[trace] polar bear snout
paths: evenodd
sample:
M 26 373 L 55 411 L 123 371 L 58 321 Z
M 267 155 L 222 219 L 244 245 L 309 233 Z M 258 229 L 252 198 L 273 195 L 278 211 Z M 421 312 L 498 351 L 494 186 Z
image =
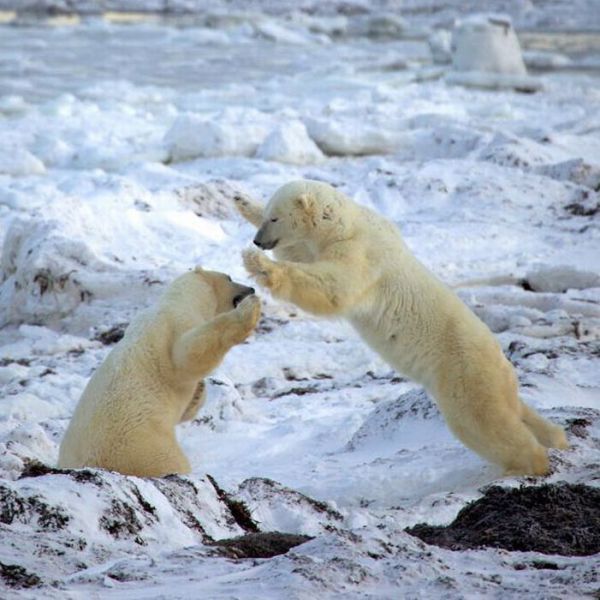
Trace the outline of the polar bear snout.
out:
M 260 248 L 264 250 L 271 250 L 278 244 L 279 240 L 277 239 L 269 239 L 269 236 L 266 231 L 266 224 L 263 224 L 259 229 L 256 234 L 254 238 L 253 243 Z
M 246 297 L 255 293 L 255 289 L 251 287 L 244 286 L 240 286 L 241 290 L 233 299 L 233 305 L 235 309 L 242 301 Z

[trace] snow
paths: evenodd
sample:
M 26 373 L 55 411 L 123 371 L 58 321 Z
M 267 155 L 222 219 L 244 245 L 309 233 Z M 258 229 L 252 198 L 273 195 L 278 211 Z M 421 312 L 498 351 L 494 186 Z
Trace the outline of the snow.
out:
M 263 319 L 248 342 L 233 349 L 207 382 L 208 400 L 196 419 L 177 428 L 179 439 L 193 467 L 191 476 L 146 480 L 97 471 L 19 477 L 31 459 L 54 465 L 61 437 L 88 379 L 110 350 L 99 334 L 126 325 L 135 313 L 152 303 L 170 280 L 198 263 L 248 282 L 239 256 L 255 234 L 233 209 L 233 196 L 244 195 L 264 201 L 283 183 L 301 177 L 323 179 L 396 222 L 413 252 L 460 295 L 495 333 L 518 372 L 523 399 L 569 431 L 570 450 L 551 453 L 554 472 L 543 481 L 598 484 L 600 421 L 600 281 L 598 212 L 600 172 L 598 71 L 590 68 L 597 55 L 579 34 L 538 33 L 521 41 L 526 61 L 544 71 L 499 87 L 494 73 L 477 74 L 476 87 L 449 84 L 460 73 L 447 66 L 448 33 L 458 12 L 445 2 L 420 3 L 435 10 L 427 21 L 414 1 L 395 12 L 385 3 L 349 2 L 343 14 L 330 4 L 307 2 L 290 16 L 282 3 L 263 2 L 196 16 L 197 22 L 132 19 L 126 26 L 94 15 L 73 26 L 47 26 L 35 20 L 2 27 L 0 73 L 0 270 L 0 529 L 0 563 L 21 565 L 42 578 L 43 588 L 4 591 L 17 597 L 187 598 L 201 594 L 211 598 L 525 597 L 581 596 L 595 592 L 596 557 L 551 557 L 559 577 L 531 566 L 544 555 L 489 549 L 455 552 L 426 545 L 403 530 L 419 522 L 446 524 L 488 485 L 536 485 L 531 479 L 507 479 L 452 437 L 430 397 L 371 352 L 345 322 L 316 319 L 263 294 Z M 244 501 L 262 530 L 304 533 L 315 538 L 272 560 L 234 560 L 216 556 L 210 541 L 244 532 L 207 474 L 235 499 Z M 509 13 L 517 27 L 567 13 L 563 2 L 543 13 L 539 6 L 501 2 L 495 7 Z M 197 9 L 195 1 L 172 3 L 173 7 Z M 130 0 L 129 8 L 151 8 L 150 3 Z M 585 421 L 584 434 L 575 434 L 574 420 Z M 434 67 L 429 41 L 439 54 Z M 98 8 L 87 0 L 80 11 Z M 444 28 L 431 38 L 433 24 Z

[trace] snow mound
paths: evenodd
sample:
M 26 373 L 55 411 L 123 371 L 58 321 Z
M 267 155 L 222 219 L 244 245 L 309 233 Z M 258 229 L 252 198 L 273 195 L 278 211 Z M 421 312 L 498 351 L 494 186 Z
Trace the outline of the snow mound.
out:
M 342 515 L 326 503 L 315 500 L 299 492 L 286 487 L 275 481 L 264 478 L 253 478 L 243 481 L 234 496 L 246 505 L 263 531 L 280 531 L 315 536 L 342 525 L 343 519 Z
M 268 135 L 272 122 L 266 115 L 254 109 L 240 109 L 228 108 L 219 114 L 209 117 L 194 113 L 179 115 L 164 137 L 164 141 L 172 161 L 181 161 L 201 157 L 244 156 L 251 157 Z
M 157 268 L 150 279 L 148 272 L 136 268 L 134 260 L 132 269 L 110 260 L 111 254 L 103 258 L 95 246 L 100 241 L 92 237 L 90 229 L 94 216 L 90 212 L 81 220 L 36 219 L 14 218 L 6 234 L 0 259 L 0 325 L 24 323 L 54 325 L 80 307 L 89 307 L 92 300 L 121 299 L 127 304 L 144 305 L 147 301 L 150 285 L 161 283 L 157 276 Z M 97 230 L 101 236 L 107 233 L 100 226 Z
M 202 408 L 195 422 L 208 425 L 213 431 L 223 432 L 228 429 L 230 421 L 246 420 L 252 420 L 252 411 L 243 401 L 241 395 L 230 379 L 222 377 L 218 378 L 213 376 L 207 379 L 207 399 L 205 404 Z
M 227 180 L 211 180 L 202 183 L 175 190 L 175 193 L 178 197 L 183 208 L 190 210 L 200 217 L 211 217 L 219 219 L 234 219 L 238 212 L 234 209 L 234 198 L 240 196 L 241 192 L 236 189 Z
M 90 299 L 93 294 L 80 275 L 91 268 L 106 269 L 87 244 L 80 240 L 72 239 L 57 221 L 15 219 L 7 232 L 0 261 L 3 282 L 0 286 L 0 324 L 31 322 L 40 324 L 63 317 L 71 312 L 81 303 Z
M 195 544 L 209 543 L 216 539 L 236 536 L 245 533 L 209 478 L 185 478 L 174 476 L 161 479 L 141 479 L 98 470 L 87 469 L 62 471 L 49 468 L 39 463 L 33 463 L 18 481 L 3 481 L 0 485 L 1 520 L 3 531 L 3 547 L 13 561 L 33 572 L 70 574 L 106 562 L 108 557 L 119 558 L 137 554 L 158 553 L 166 548 L 176 549 Z
M 569 181 L 590 188 L 595 191 L 600 191 L 600 164 L 591 164 L 581 158 L 574 158 L 547 165 L 542 165 L 536 168 L 537 173 L 562 181 Z
M 495 135 L 489 143 L 482 148 L 479 154 L 479 158 L 499 165 L 524 169 L 528 169 L 553 163 L 564 156 L 563 152 L 551 146 L 542 144 L 534 140 L 499 133 Z
M 316 163 L 323 160 L 324 156 L 320 149 L 310 137 L 304 124 L 298 120 L 276 126 L 257 149 L 256 157 L 261 159 L 299 165 Z
M 381 403 L 366 419 L 359 429 L 354 433 L 347 445 L 347 450 L 358 450 L 382 441 L 388 441 L 398 436 L 400 424 L 408 420 L 420 420 L 441 419 L 438 408 L 424 389 L 416 389 L 408 392 L 395 399 Z

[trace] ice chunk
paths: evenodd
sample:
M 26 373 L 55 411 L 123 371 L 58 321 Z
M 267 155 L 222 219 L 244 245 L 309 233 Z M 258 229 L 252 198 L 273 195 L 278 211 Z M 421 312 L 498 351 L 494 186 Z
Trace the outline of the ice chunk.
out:
M 509 17 L 502 15 L 472 15 L 457 24 L 453 34 L 452 47 L 453 52 L 452 57 L 453 68 L 457 71 L 474 71 L 522 76 L 526 75 L 526 69 L 518 40 Z
M 433 61 L 436 64 L 448 64 L 452 62 L 452 34 L 450 31 L 443 29 L 437 29 L 427 38 Z
M 0 147 L 0 174 L 16 176 L 39 175 L 45 173 L 46 169 L 42 161 L 26 149 L 19 147 Z
M 567 55 L 552 52 L 531 50 L 523 52 L 524 61 L 527 66 L 528 67 L 541 70 L 551 70 L 565 68 L 572 65 L 572 61 Z
M 0 113 L 5 113 L 3 114 L 9 115 L 21 113 L 26 111 L 28 107 L 26 102 L 22 96 L 16 95 L 6 95 L 0 97 Z
M 256 154 L 257 158 L 291 164 L 309 164 L 318 162 L 324 159 L 324 155 L 309 135 L 304 124 L 297 120 L 279 125 L 271 132 L 259 147 Z
M 526 92 L 534 92 L 542 88 L 541 83 L 532 78 L 528 77 L 519 42 L 509 17 L 502 15 L 493 15 L 477 14 L 458 22 L 453 32 L 452 41 L 452 62 L 453 72 L 446 77 L 449 83 L 488 89 L 510 88 Z
M 220 114 L 210 118 L 194 113 L 188 113 L 179 116 L 165 136 L 164 141 L 168 149 L 172 160 L 177 161 L 202 157 L 237 156 L 252 156 L 268 134 L 271 123 L 268 117 L 255 110 L 241 110 L 228 109 Z
M 549 266 L 545 265 L 541 265 L 526 274 L 526 280 L 533 291 L 542 292 L 551 292 L 556 293 L 564 292 L 569 289 L 583 289 L 596 287 L 600 287 L 600 274 L 587 270 L 582 270 L 576 267 L 567 265 Z
M 351 117 L 335 119 L 328 116 L 307 118 L 305 122 L 309 134 L 323 151 L 330 155 L 355 155 L 384 154 L 393 152 L 396 145 L 397 134 L 392 129 L 383 127 L 377 122 L 363 122 L 359 124 L 356 119 Z

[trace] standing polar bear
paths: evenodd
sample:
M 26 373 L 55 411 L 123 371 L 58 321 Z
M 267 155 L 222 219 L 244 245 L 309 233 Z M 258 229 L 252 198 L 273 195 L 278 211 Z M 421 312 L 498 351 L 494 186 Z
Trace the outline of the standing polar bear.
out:
M 273 249 L 278 261 L 270 260 L 262 251 L 248 250 L 244 252 L 244 263 L 249 273 L 276 297 L 293 303 L 313 314 L 346 317 L 368 344 L 396 369 L 424 386 L 434 397 L 449 427 L 465 445 L 490 461 L 503 466 L 505 474 L 546 474 L 550 468 L 546 448 L 568 448 L 564 430 L 545 420 L 519 399 L 517 376 L 490 330 L 463 303 L 455 294 L 431 273 L 411 254 L 394 225 L 379 215 L 357 204 L 327 184 L 311 181 L 298 181 L 285 185 L 277 191 L 265 208 L 242 198 L 235 199 L 238 209 L 245 218 L 259 227 L 253 243 L 265 250 Z
M 175 473 L 190 473 L 190 464 L 176 440 L 175 424 L 193 419 L 205 398 L 203 378 L 216 368 L 231 347 L 244 341 L 254 329 L 260 314 L 260 303 L 253 289 L 234 282 L 226 274 L 203 270 L 199 267 L 173 280 L 156 305 L 138 315 L 128 327 L 125 335 L 95 372 L 84 391 L 61 444 L 58 465 L 63 468 L 98 467 L 130 475 L 152 477 Z

